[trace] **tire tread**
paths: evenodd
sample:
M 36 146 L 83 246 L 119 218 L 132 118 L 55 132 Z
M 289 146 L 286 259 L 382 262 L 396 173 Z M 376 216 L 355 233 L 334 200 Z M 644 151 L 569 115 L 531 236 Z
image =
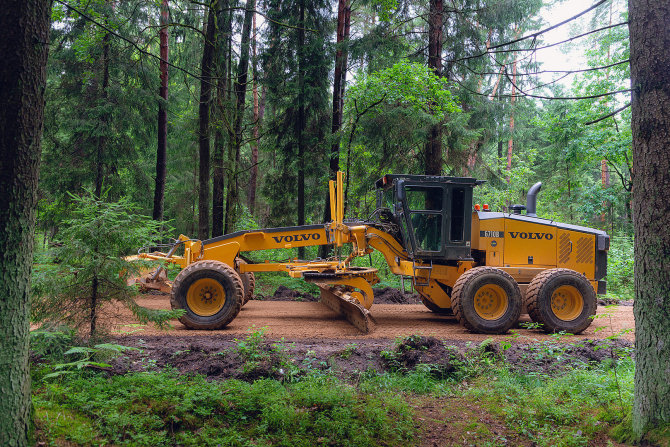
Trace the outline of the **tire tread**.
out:
M 589 281 L 584 275 L 574 270 L 566 268 L 551 268 L 541 272 L 533 278 L 525 294 L 524 301 L 529 315 L 534 322 L 542 324 L 545 331 L 550 332 L 555 332 L 560 328 L 552 326 L 554 325 L 545 319 L 539 306 L 539 297 L 543 287 L 554 278 L 565 275 L 570 276 L 579 281 Z M 586 328 L 573 332 L 577 333 L 581 332 Z M 584 301 L 587 298 L 583 297 Z
M 480 266 L 468 270 L 461 275 L 457 280 L 454 285 L 451 297 L 452 308 L 455 316 L 461 325 L 472 332 L 481 332 L 481 330 L 475 326 L 466 318 L 463 306 L 462 297 L 463 290 L 468 286 L 471 281 L 482 275 L 491 274 L 503 277 L 507 280 L 511 280 L 520 295 L 516 281 L 507 273 L 495 267 Z M 519 315 L 515 316 L 518 320 Z M 515 320 L 512 325 L 516 323 Z
M 222 328 L 228 325 L 239 313 L 242 307 L 244 289 L 242 281 L 239 274 L 231 267 L 219 261 L 204 260 L 192 263 L 182 270 L 175 279 L 170 297 L 170 301 L 172 309 L 181 309 L 176 296 L 184 281 L 190 275 L 199 270 L 213 270 L 230 278 L 233 286 L 235 296 L 238 297 L 232 309 L 223 320 L 214 322 L 209 324 L 205 323 L 195 322 L 188 318 L 188 313 L 185 314 L 178 320 L 188 328 L 209 330 Z

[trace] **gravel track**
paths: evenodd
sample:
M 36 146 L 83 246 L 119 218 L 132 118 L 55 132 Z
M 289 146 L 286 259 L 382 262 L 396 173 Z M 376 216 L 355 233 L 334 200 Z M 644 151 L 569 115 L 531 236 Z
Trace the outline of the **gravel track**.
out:
M 376 330 L 369 334 L 362 334 L 339 315 L 317 302 L 267 301 L 250 300 L 243 308 L 237 317 L 226 328 L 219 330 L 190 330 L 177 321 L 172 322 L 172 328 L 166 331 L 150 326 L 138 325 L 137 321 L 127 309 L 121 307 L 108 309 L 108 321 L 115 336 L 128 334 L 145 336 L 162 335 L 188 336 L 203 335 L 217 336 L 246 334 L 251 327 L 266 328 L 265 336 L 275 339 L 284 337 L 288 339 L 388 339 L 415 334 L 431 336 L 441 339 L 460 340 L 477 342 L 487 339 L 508 339 L 516 336 L 519 341 L 550 340 L 552 336 L 533 330 L 516 327 L 506 335 L 473 334 L 459 325 L 454 316 L 441 316 L 433 313 L 420 304 L 374 304 L 370 310 L 377 323 Z M 575 341 L 583 339 L 602 339 L 625 330 L 631 330 L 619 337 L 634 342 L 634 322 L 632 306 L 605 307 L 599 306 L 597 317 L 591 326 L 581 334 L 563 337 L 562 341 Z M 137 300 L 140 305 L 155 309 L 170 309 L 170 301 L 168 295 L 143 295 Z M 531 321 L 528 315 L 521 315 L 520 323 Z

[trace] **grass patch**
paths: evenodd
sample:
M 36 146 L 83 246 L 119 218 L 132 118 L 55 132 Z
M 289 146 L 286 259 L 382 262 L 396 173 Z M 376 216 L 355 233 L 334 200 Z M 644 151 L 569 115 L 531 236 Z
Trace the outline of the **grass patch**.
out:
M 584 446 L 599 433 L 607 433 L 610 427 L 620 423 L 631 408 L 633 392 L 634 364 L 629 358 L 620 362 L 616 367 L 574 370 L 558 377 L 550 377 L 539 375 L 522 375 L 500 369 L 494 377 L 479 377 L 468 392 L 469 396 L 479 402 L 490 412 L 504 419 L 509 427 L 541 446 Z
M 47 443 L 54 444 L 63 440 L 76 445 L 103 444 L 148 446 L 179 445 L 189 446 L 244 445 L 310 446 L 323 445 L 371 446 L 376 445 L 406 445 L 414 431 L 409 408 L 403 399 L 391 393 L 364 394 L 353 387 L 328 377 L 307 378 L 298 383 L 284 384 L 274 380 L 259 380 L 253 383 L 231 380 L 220 382 L 208 382 L 202 377 L 180 377 L 170 373 L 140 373 L 108 378 L 100 375 L 84 374 L 77 377 L 63 377 L 58 383 L 46 383 L 33 394 L 37 423 Z

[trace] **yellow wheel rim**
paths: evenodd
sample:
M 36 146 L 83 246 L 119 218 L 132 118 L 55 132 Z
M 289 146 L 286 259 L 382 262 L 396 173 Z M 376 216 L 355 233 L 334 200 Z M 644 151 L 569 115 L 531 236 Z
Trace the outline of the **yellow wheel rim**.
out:
M 502 287 L 494 284 L 488 284 L 479 288 L 476 293 L 474 299 L 474 308 L 477 314 L 482 318 L 486 320 L 496 320 L 502 317 L 508 309 L 508 297 Z
M 581 315 L 584 307 L 584 301 L 582 295 L 574 286 L 566 285 L 556 288 L 551 297 L 551 308 L 556 317 L 564 321 L 570 321 L 574 320 Z
M 216 280 L 209 278 L 203 278 L 195 281 L 189 288 L 187 292 L 187 304 L 191 311 L 197 315 L 202 316 L 211 316 L 216 314 L 223 308 L 225 301 L 225 292 L 223 286 Z

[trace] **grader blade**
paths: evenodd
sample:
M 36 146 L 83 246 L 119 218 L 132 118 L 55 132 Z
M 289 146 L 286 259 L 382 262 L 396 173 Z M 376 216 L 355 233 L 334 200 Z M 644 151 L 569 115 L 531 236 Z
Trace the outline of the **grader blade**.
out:
M 367 334 L 374 330 L 376 323 L 369 310 L 364 307 L 361 303 L 342 287 L 334 287 L 325 283 L 315 283 L 320 289 L 321 302 L 334 311 L 342 315 L 354 326 L 362 332 Z

